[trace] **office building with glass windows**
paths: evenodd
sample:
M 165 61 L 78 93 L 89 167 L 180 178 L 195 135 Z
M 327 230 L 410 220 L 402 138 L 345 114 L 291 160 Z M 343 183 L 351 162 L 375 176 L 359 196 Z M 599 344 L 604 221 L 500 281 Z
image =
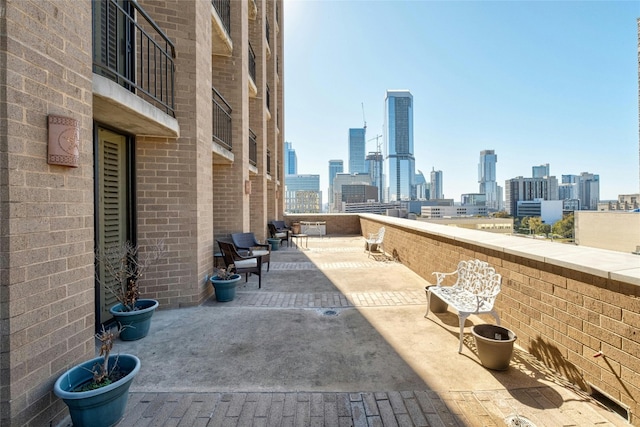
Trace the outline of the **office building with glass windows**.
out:
M 413 132 L 413 98 L 409 90 L 387 90 L 385 100 L 385 120 L 384 129 L 387 152 L 386 164 L 388 184 L 386 201 L 416 200 L 415 179 L 415 166 Z
M 353 174 L 356 173 L 363 173 L 367 172 L 365 163 L 366 141 L 365 142 L 366 128 L 349 128 L 349 173 Z

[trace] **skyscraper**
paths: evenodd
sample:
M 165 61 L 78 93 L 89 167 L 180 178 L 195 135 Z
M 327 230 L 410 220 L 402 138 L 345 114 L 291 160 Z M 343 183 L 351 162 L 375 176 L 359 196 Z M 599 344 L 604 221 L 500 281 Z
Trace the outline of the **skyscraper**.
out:
M 505 196 L 506 210 L 509 215 L 517 215 L 517 205 L 519 201 L 533 201 L 537 199 L 550 200 L 558 200 L 558 182 L 555 176 L 549 176 L 542 178 L 525 178 L 521 176 L 514 178 L 505 181 Z
M 535 178 L 542 178 L 546 176 L 550 176 L 550 172 L 549 163 L 538 166 L 533 166 L 532 169 L 532 177 Z
M 385 101 L 385 136 L 388 149 L 387 160 L 387 175 L 389 183 L 386 201 L 416 200 L 415 177 L 415 164 L 413 138 L 413 98 L 409 90 L 387 90 Z
M 431 193 L 430 200 L 437 199 L 444 199 L 443 188 L 443 175 L 441 170 L 436 171 L 433 167 L 430 176 L 430 181 L 431 179 L 430 188 Z
M 284 165 L 284 169 L 285 175 L 297 175 L 297 158 L 296 154 L 295 149 L 292 148 L 292 142 L 285 142 Z
M 383 158 L 382 153 L 378 152 L 369 152 L 366 158 L 366 168 L 368 173 L 370 177 L 371 185 L 377 187 L 378 201 L 383 201 L 384 185 L 383 162 Z
M 597 205 L 599 201 L 599 175 L 586 172 L 582 172 L 579 177 L 578 190 L 582 210 L 597 210 Z
M 333 204 L 334 190 L 333 192 L 334 179 L 338 173 L 343 173 L 344 171 L 343 160 L 339 160 L 329 160 L 329 210 L 331 213 Z
M 496 170 L 497 156 L 494 150 L 482 150 L 480 153 L 480 161 L 478 167 L 478 172 L 479 192 L 486 195 L 486 205 L 489 210 L 499 210 L 501 206 L 501 193 L 497 184 L 496 177 Z
M 349 173 L 353 174 L 358 173 L 366 173 L 365 158 L 366 145 L 365 136 L 366 132 L 365 128 L 349 128 Z

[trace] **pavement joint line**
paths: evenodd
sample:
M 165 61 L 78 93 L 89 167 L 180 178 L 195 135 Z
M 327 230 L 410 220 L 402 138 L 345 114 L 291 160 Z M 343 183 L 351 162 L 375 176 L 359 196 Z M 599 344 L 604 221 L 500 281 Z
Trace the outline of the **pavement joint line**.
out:
M 236 297 L 233 301 L 225 303 L 226 305 L 241 306 L 256 306 L 274 308 L 315 308 L 348 307 L 380 307 L 416 305 L 427 305 L 423 290 L 411 290 L 409 291 L 392 291 L 380 293 L 359 292 L 347 293 L 336 292 L 326 293 L 301 293 L 271 292 L 237 291 Z

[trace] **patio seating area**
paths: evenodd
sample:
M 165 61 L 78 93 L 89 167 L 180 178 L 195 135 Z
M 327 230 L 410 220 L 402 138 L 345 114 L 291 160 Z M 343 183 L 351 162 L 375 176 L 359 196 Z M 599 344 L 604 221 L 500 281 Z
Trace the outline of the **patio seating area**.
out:
M 362 236 L 309 236 L 307 248 L 288 247 L 272 252 L 270 272 L 263 267 L 261 289 L 257 285 L 258 277 L 251 275 L 247 284 L 241 280 L 234 301 L 221 303 L 212 297 L 198 307 L 156 311 L 148 337 L 138 341 L 117 342 L 114 352 L 136 354 L 143 364 L 133 384 L 125 418 L 118 426 L 147 425 L 356 425 L 503 426 L 516 415 L 538 427 L 563 425 L 590 426 L 624 426 L 626 421 L 568 383 L 517 346 L 509 370 L 495 372 L 481 366 L 470 331 L 472 325 L 495 322 L 492 317 L 471 315 L 466 319 L 462 353 L 458 355 L 459 326 L 456 312 L 432 313 L 438 322 L 423 318 L 427 304 L 424 289 L 428 283 L 406 267 L 387 257 L 368 258 Z

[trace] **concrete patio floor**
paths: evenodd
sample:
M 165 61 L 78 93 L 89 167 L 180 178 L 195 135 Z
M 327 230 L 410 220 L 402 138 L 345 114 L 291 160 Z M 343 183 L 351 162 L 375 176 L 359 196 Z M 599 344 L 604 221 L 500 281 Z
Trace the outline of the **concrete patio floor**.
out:
M 118 426 L 157 425 L 205 426 L 222 425 L 355 425 L 502 426 L 506 425 L 565 426 L 624 426 L 626 421 L 539 364 L 533 357 L 517 346 L 508 371 L 490 371 L 480 364 L 470 332 L 471 325 L 493 320 L 471 316 L 467 323 L 463 353 L 458 355 L 458 317 L 452 312 L 424 316 L 426 308 L 425 281 L 400 264 L 381 255 L 366 257 L 362 236 L 309 237 L 308 248 L 285 247 L 272 253 L 270 271 L 263 273 L 262 289 L 258 289 L 256 275 L 241 283 L 234 301 L 219 304 L 213 297 L 198 307 L 156 311 L 149 335 L 140 341 L 116 343 L 115 352 L 137 354 L 143 365 L 131 388 L 126 415 Z M 531 423 L 505 423 L 506 416 L 525 416 Z

